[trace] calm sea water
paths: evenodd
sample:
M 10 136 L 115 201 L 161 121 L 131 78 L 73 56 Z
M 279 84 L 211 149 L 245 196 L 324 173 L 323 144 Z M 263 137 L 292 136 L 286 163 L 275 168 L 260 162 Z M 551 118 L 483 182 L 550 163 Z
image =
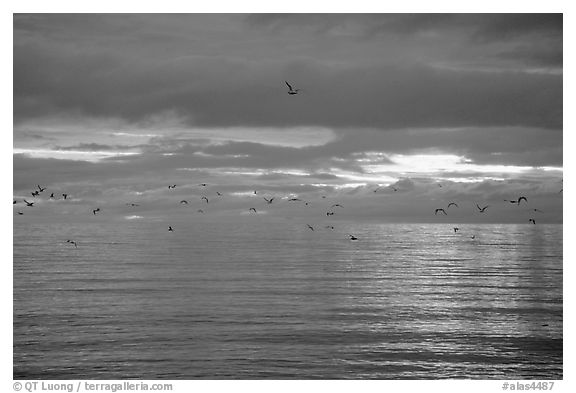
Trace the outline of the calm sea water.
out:
M 454 233 L 451 225 L 338 223 L 333 231 L 319 225 L 314 232 L 299 223 L 179 223 L 171 234 L 162 223 L 129 221 L 121 223 L 64 224 L 14 224 L 14 245 L 14 378 L 71 379 L 119 379 L 124 378 L 165 379 L 427 379 L 452 378 L 501 379 L 562 379 L 562 343 L 562 225 L 459 225 L 461 231 Z M 78 249 L 66 242 L 66 238 L 78 241 Z M 349 241 L 349 233 L 357 235 L 359 241 Z

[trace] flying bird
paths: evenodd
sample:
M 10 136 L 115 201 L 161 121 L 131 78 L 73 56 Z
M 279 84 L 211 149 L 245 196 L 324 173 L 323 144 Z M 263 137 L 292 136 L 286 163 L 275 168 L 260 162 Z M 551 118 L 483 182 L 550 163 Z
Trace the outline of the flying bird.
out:
M 527 198 L 523 196 L 520 196 L 517 201 L 518 205 L 520 205 L 520 203 L 523 199 L 527 204 Z
M 489 207 L 488 205 L 486 206 L 481 208 L 477 203 L 476 206 L 481 213 L 485 212 L 485 210 Z
M 14 199 L 13 204 L 16 204 L 18 202 L 15 200 Z
M 335 214 L 334 212 L 328 211 L 330 212 L 326 212 L 327 217 L 328 216 L 331 216 Z
M 202 196 L 201 199 L 206 200 L 206 203 L 209 203 L 209 201 L 207 197 L 206 196 Z
M 268 200 L 265 196 L 264 199 L 268 204 L 272 204 L 272 203 L 274 199 L 274 197 L 273 197 L 269 199 Z
M 173 232 L 173 228 L 170 226 L 169 225 L 168 231 Z
M 327 229 L 329 229 L 334 230 L 334 226 L 328 225 L 324 227 Z
M 127 206 L 131 206 L 134 207 L 139 206 L 138 204 L 134 203 L 126 203 Z
M 535 219 L 530 218 L 529 221 L 530 222 L 534 224 L 535 225 L 536 224 Z
M 43 188 L 39 185 L 37 185 L 37 186 L 39 190 L 39 192 L 42 192 L 47 189 L 45 188 Z
M 54 193 L 51 193 L 50 198 L 54 198 Z
M 350 240 L 358 240 L 358 238 L 353 235 L 349 234 L 350 238 Z
M 447 210 L 450 206 L 454 206 L 459 207 L 456 203 L 452 202 L 450 202 L 447 207 Z
M 177 185 L 175 184 L 173 185 L 168 185 L 168 189 L 175 189 Z
M 257 192 L 255 189 L 253 192 L 256 196 Z
M 343 208 L 343 206 L 339 204 L 334 204 L 330 207 L 339 207 Z
M 65 200 L 67 199 L 68 195 L 68 194 L 63 193 L 62 195 Z
M 456 233 L 457 233 L 459 229 L 458 227 L 454 227 L 453 229 L 455 234 Z
M 186 200 L 182 200 L 181 199 L 180 204 L 188 204 L 188 201 Z
M 515 200 L 509 200 L 505 199 L 503 200 L 509 202 L 513 204 L 517 204 L 519 202 Z
M 446 211 L 442 208 L 439 208 L 435 209 L 435 214 L 436 216 L 439 212 L 445 214 L 443 215 L 447 215 Z
M 534 212 L 544 213 L 543 212 L 543 211 L 539 209 L 535 208 L 531 210 L 535 211 Z
M 70 240 L 66 240 L 67 243 L 74 244 L 74 245 L 77 249 L 77 243 L 74 241 Z
M 255 211 L 253 212 L 257 213 L 257 210 L 256 209 L 252 207 L 252 208 L 249 209 L 249 211 Z
M 299 93 L 297 92 L 301 89 L 293 89 L 293 88 L 286 80 L 285 82 L 289 89 L 288 94 L 291 95 L 295 95 Z
M 206 183 L 202 183 L 198 185 L 201 185 L 199 186 L 205 187 L 208 185 Z
M 288 199 L 288 201 L 301 201 L 301 199 L 297 198 L 292 198 Z
M 96 213 L 100 211 L 100 208 L 98 208 L 93 210 L 92 211 L 95 216 L 96 214 Z
M 35 197 L 39 195 L 39 192 L 38 191 L 35 191 L 31 192 L 31 194 L 34 198 Z
M 23 215 L 23 212 L 18 211 L 17 214 L 19 215 Z
M 314 229 L 311 225 L 307 224 L 307 226 L 310 230 L 314 231 Z
M 222 196 L 222 194 L 220 192 L 216 191 L 216 193 L 218 196 Z
M 27 207 L 33 207 L 34 203 L 35 202 L 29 202 L 24 199 L 23 201 L 26 203 Z

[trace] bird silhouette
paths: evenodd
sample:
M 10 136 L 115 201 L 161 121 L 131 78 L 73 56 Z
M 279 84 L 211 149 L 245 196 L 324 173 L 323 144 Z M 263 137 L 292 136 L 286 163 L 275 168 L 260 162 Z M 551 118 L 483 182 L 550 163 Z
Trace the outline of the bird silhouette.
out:
M 520 205 L 520 203 L 523 199 L 527 204 L 527 198 L 523 196 L 520 196 L 517 201 L 518 205 Z
M 174 189 L 178 186 L 175 184 L 173 185 L 168 185 L 168 189 Z
M 222 194 L 220 192 L 216 191 L 216 193 L 218 196 L 222 196 Z
M 535 226 L 536 222 L 535 219 L 531 218 L 530 217 L 529 222 L 530 222 L 534 224 Z
M 35 202 L 28 202 L 28 201 L 24 199 L 23 201 L 26 203 L 27 207 L 33 207 L 34 203 Z
M 334 230 L 334 226 L 328 225 L 324 227 L 327 229 L 329 229 Z
M 488 205 L 484 207 L 481 208 L 477 203 L 476 206 L 481 213 L 484 213 L 487 208 L 489 207 Z
M 173 229 L 170 225 L 168 229 L 169 232 L 173 232 Z
M 542 213 L 544 213 L 542 210 L 535 208 L 533 209 L 532 210 L 532 211 Z
M 206 201 L 206 203 L 209 203 L 209 201 L 207 197 L 206 196 L 203 196 L 200 198 Z
M 188 204 L 188 201 L 186 200 L 182 200 L 181 199 L 180 204 Z
M 202 183 L 198 185 L 201 185 L 199 186 L 205 187 L 208 185 L 206 183 Z
M 351 234 L 349 234 L 350 240 L 358 240 L 358 238 Z
M 43 188 L 39 185 L 37 185 L 37 186 L 39 190 L 39 192 L 42 192 L 47 189 L 45 188 Z
M 447 209 L 451 207 L 449 206 L 454 206 L 459 207 L 456 203 L 452 202 L 450 202 L 447 207 Z
M 330 207 L 339 207 L 343 208 L 343 206 L 339 204 L 334 204 Z
M 50 198 L 54 198 L 54 193 L 51 193 Z
M 456 233 L 460 230 L 459 229 L 458 227 L 454 227 L 453 229 L 455 234 Z
M 138 204 L 134 203 L 126 203 L 127 206 L 130 206 L 135 207 L 140 206 Z
M 288 199 L 288 201 L 301 201 L 301 199 L 297 198 L 292 198 Z
M 77 243 L 74 241 L 70 240 L 66 240 L 67 243 L 74 244 L 74 245 L 77 249 Z
M 35 197 L 39 195 L 39 192 L 38 191 L 35 191 L 31 192 L 31 194 L 34 198 Z
M 269 199 L 268 200 L 265 196 L 264 199 L 268 204 L 272 204 L 272 203 L 274 199 L 274 197 L 273 197 Z
M 294 89 L 286 80 L 285 82 L 289 89 L 288 94 L 291 95 L 295 95 L 299 93 L 297 92 L 301 90 L 299 89 Z
M 311 225 L 307 224 L 307 226 L 310 230 L 314 231 L 314 229 Z
M 443 215 L 447 215 L 446 211 L 442 208 L 439 208 L 435 209 L 435 214 L 436 216 L 439 212 L 445 214 Z
M 63 193 L 62 195 L 65 200 L 67 199 L 68 195 L 68 194 Z
M 15 200 L 13 200 L 13 204 L 16 204 L 18 202 Z
M 331 216 L 335 214 L 334 212 L 330 211 L 328 212 L 326 212 L 327 217 L 328 216 Z
M 25 213 L 18 211 L 17 213 L 18 215 L 22 215 Z
M 97 209 L 92 210 L 92 211 L 95 216 L 97 212 L 100 212 L 100 208 L 95 208 Z
M 255 211 L 253 212 L 257 213 L 257 210 L 256 209 L 252 207 L 252 208 L 249 209 L 249 211 Z

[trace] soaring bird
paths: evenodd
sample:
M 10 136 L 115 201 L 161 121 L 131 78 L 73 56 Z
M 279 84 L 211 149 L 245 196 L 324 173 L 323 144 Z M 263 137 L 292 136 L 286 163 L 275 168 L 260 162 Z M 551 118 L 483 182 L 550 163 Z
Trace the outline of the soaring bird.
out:
M 174 229 L 170 226 L 169 225 L 168 231 L 172 232 L 173 230 Z
M 520 196 L 517 201 L 518 204 L 518 206 L 523 199 L 527 204 L 527 198 L 523 196 Z
M 530 218 L 529 221 L 530 222 L 534 224 L 535 225 L 536 224 L 535 219 Z
M 447 215 L 446 211 L 442 208 L 439 208 L 435 209 L 435 215 L 436 215 L 440 212 L 444 214 L 445 215 Z
M 351 234 L 349 234 L 350 238 L 350 240 L 358 240 L 358 238 Z
M 253 192 L 256 196 L 257 192 L 255 189 Z
M 24 199 L 23 201 L 26 203 L 27 207 L 33 207 L 34 203 L 35 202 L 29 202 Z
M 173 185 L 168 185 L 168 189 L 175 189 L 177 185 L 175 184 Z
M 23 215 L 23 212 L 18 211 L 17 214 L 19 215 Z
M 314 229 L 311 225 L 307 224 L 307 226 L 310 230 L 314 231 Z
M 297 92 L 301 89 L 293 89 L 293 88 L 286 80 L 285 82 L 289 89 L 288 94 L 291 95 L 295 95 L 299 93 Z
M 339 207 L 343 208 L 343 206 L 339 204 L 334 204 L 330 207 Z
M 485 212 L 485 210 L 489 207 L 488 205 L 486 206 L 481 208 L 477 203 L 476 206 L 481 213 Z
M 325 226 L 326 229 L 329 229 L 334 230 L 334 226 L 330 225 Z
M 450 206 L 454 206 L 459 207 L 456 203 L 452 202 L 450 202 L 447 207 L 447 210 Z
M 505 199 L 503 200 L 509 202 L 513 204 L 517 204 L 519 202 L 516 200 L 509 200 Z
M 70 240 L 66 240 L 67 243 L 74 244 L 74 245 L 77 249 L 77 243 L 74 241 Z
M 206 200 L 206 203 L 209 203 L 209 201 L 207 197 L 206 196 L 202 196 L 201 199 Z
M 273 197 L 269 199 L 268 199 L 265 197 L 264 196 L 265 201 L 269 204 L 273 204 L 272 203 L 274 199 L 274 197 Z
M 54 198 L 54 193 L 51 193 L 50 198 Z
M 39 192 L 42 192 L 47 189 L 45 188 L 43 188 L 39 185 L 37 185 L 37 186 L 39 190 Z
M 249 211 L 255 211 L 253 212 L 257 213 L 257 210 L 256 209 L 252 207 L 252 208 L 249 209 Z
M 220 192 L 216 191 L 216 193 L 218 196 L 222 196 L 222 194 Z
M 327 217 L 328 216 L 331 216 L 335 214 L 334 212 L 330 211 L 328 212 L 326 212 Z
M 16 204 L 18 202 L 15 200 L 14 199 L 13 204 Z
M 134 207 L 139 206 L 138 204 L 134 203 L 126 203 L 127 206 L 131 206 Z
M 182 200 L 181 199 L 180 204 L 188 204 L 188 201 L 186 200 Z
M 93 210 L 92 211 L 95 216 L 96 214 L 96 213 L 100 211 L 100 208 L 98 208 Z
M 35 191 L 31 192 L 31 194 L 34 198 L 35 197 L 39 195 L 39 192 L 38 191 Z
M 68 194 L 63 193 L 62 195 L 65 200 L 67 199 L 68 195 Z
M 457 233 L 459 229 L 458 227 L 454 227 L 453 229 L 455 234 L 456 233 Z
M 199 186 L 205 187 L 208 185 L 206 183 L 202 183 L 198 185 L 201 185 Z
M 535 208 L 531 210 L 535 211 L 534 212 L 544 213 L 543 212 L 543 211 L 539 209 Z
M 301 199 L 297 198 L 292 198 L 288 199 L 288 201 L 301 201 Z

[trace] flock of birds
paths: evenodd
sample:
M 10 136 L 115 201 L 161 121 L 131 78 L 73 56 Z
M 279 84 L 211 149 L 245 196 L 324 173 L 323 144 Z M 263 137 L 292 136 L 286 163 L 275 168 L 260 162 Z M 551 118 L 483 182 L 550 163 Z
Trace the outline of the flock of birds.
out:
M 456 209 L 460 206 L 455 202 L 450 201 L 445 208 L 436 208 L 433 215 L 443 215 L 447 216 L 451 207 Z M 327 217 L 335 216 L 336 208 L 345 208 L 341 203 L 334 203 L 326 213 Z M 528 203 L 528 197 L 521 196 L 516 199 L 504 200 L 506 202 L 520 206 L 521 202 Z M 34 199 L 47 190 L 47 187 L 42 187 L 38 184 L 36 189 L 30 192 Z M 302 89 L 295 89 L 289 82 L 285 81 L 288 90 L 287 95 L 297 95 Z M 371 191 L 375 193 L 385 188 L 397 193 L 400 189 L 393 185 L 389 185 L 384 187 L 380 186 Z M 311 203 L 294 196 L 290 196 L 285 198 L 288 202 L 302 202 L 306 207 Z M 485 213 L 490 206 L 488 205 L 482 207 L 476 203 L 476 207 L 479 213 Z M 271 205 L 278 197 L 263 197 L 266 204 Z M 34 207 L 35 202 L 22 199 L 22 202 L 28 207 Z M 91 211 L 94 216 L 98 214 L 102 211 L 99 206 Z M 208 205 L 211 199 L 204 195 L 200 199 Z M 136 207 L 141 206 L 133 201 L 125 204 L 131 207 Z M 359 240 L 358 237 L 352 234 L 348 234 L 349 239 L 353 241 Z M 255 207 L 250 207 L 248 213 L 259 213 Z M 65 242 L 78 247 L 77 242 L 69 239 Z M 528 222 L 535 225 L 537 220 L 534 217 L 530 217 Z M 176 184 L 170 184 L 167 189 L 172 190 L 179 186 Z M 323 227 L 332 231 L 336 228 L 332 225 L 326 225 Z M 53 200 L 59 198 L 52 192 L 48 198 Z M 315 231 L 314 225 L 306 224 L 307 228 L 312 231 Z M 66 193 L 61 193 L 62 199 L 67 200 L 69 195 Z M 189 201 L 184 199 L 179 202 L 182 205 L 188 205 Z M 532 208 L 531 212 L 543 213 L 540 209 Z M 218 198 L 223 196 L 222 192 L 216 191 L 215 193 Z M 208 187 L 208 183 L 200 183 L 199 187 Z M 173 226 L 168 226 L 168 232 L 174 232 Z M 460 231 L 458 227 L 453 228 L 454 233 Z M 198 209 L 197 213 L 205 213 L 203 209 Z M 23 215 L 23 211 L 17 211 L 17 215 Z M 437 183 L 437 186 L 441 188 L 443 184 Z M 257 195 L 257 191 L 255 189 L 252 194 Z M 12 202 L 17 205 L 17 199 Z M 471 238 L 475 239 L 476 235 L 472 235 Z M 321 198 L 327 198 L 324 194 Z M 562 188 L 558 193 L 562 193 Z

